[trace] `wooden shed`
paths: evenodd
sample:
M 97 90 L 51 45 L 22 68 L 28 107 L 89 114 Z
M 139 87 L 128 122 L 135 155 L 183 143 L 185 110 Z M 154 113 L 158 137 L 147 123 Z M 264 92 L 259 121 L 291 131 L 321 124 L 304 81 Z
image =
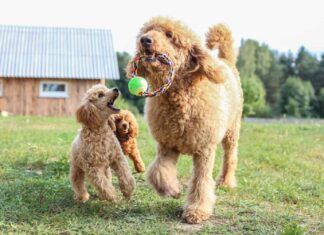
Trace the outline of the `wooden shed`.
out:
M 113 47 L 111 31 L 102 29 L 61 28 L 51 27 L 10 26 L 0 26 L 0 111 L 7 111 L 15 115 L 58 116 L 69 116 L 74 115 L 76 109 L 86 90 L 95 84 L 102 83 L 110 79 L 119 79 L 118 67 L 116 55 Z

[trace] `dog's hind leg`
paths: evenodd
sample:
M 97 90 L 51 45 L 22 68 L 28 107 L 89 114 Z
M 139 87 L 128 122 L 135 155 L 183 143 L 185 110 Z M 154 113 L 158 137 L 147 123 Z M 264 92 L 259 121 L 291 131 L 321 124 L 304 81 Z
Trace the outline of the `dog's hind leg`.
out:
M 234 128 L 231 129 L 227 131 L 226 135 L 222 141 L 222 145 L 224 150 L 223 162 L 221 171 L 219 176 L 217 180 L 217 185 L 232 188 L 236 187 L 236 182 L 235 173 L 237 166 L 238 158 L 237 154 L 238 150 L 238 143 L 240 127 L 240 122 L 237 122 Z
M 155 189 L 159 195 L 164 196 L 176 198 L 180 198 L 180 193 L 179 184 L 177 178 L 176 164 L 179 156 L 179 152 L 175 150 L 163 147 L 164 146 L 159 145 L 157 149 L 157 156 L 155 160 L 150 164 L 147 175 L 148 180 Z
M 71 164 L 70 173 L 70 179 L 74 192 L 74 194 L 75 200 L 83 202 L 85 202 L 89 199 L 89 195 L 87 191 L 84 183 L 85 179 L 85 175 L 84 171 L 80 168 L 73 164 Z
M 115 190 L 112 184 L 111 179 L 108 179 L 106 173 L 107 175 L 107 168 L 103 167 L 98 168 L 96 167 L 92 167 L 87 174 L 87 176 L 92 185 L 98 190 L 101 196 L 104 200 L 106 200 L 114 202 L 116 201 L 115 196 Z

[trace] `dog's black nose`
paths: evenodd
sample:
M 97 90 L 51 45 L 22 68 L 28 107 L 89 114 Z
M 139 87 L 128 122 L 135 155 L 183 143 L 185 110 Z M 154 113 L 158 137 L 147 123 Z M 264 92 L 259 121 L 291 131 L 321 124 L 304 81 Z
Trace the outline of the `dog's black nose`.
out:
M 113 88 L 113 92 L 118 93 L 119 93 L 119 92 L 118 88 Z
M 153 42 L 153 39 L 152 38 L 147 36 L 142 36 L 144 37 L 141 37 L 140 41 L 143 46 L 146 47 L 150 46 Z
M 122 125 L 125 130 L 127 128 L 127 124 L 123 123 L 125 124 Z

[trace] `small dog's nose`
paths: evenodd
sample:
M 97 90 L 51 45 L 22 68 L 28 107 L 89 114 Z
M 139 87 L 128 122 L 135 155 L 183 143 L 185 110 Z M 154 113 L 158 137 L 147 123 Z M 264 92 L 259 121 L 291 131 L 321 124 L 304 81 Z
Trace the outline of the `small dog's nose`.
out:
M 122 125 L 125 130 L 127 128 L 127 124 L 123 123 L 125 124 Z
M 141 37 L 140 41 L 142 45 L 146 47 L 150 46 L 153 42 L 153 39 L 152 38 L 147 36 L 142 36 L 144 37 Z
M 119 93 L 119 92 L 118 88 L 113 88 L 113 92 L 118 93 Z

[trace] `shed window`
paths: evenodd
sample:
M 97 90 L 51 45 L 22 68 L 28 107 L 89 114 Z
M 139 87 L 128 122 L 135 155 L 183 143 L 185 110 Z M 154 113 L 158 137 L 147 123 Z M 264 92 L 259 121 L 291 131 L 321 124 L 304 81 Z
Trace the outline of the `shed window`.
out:
M 68 85 L 66 82 L 48 81 L 42 81 L 40 84 L 40 97 L 60 98 L 67 98 L 68 96 Z
M 4 81 L 0 80 L 0 96 L 3 96 L 3 82 Z

